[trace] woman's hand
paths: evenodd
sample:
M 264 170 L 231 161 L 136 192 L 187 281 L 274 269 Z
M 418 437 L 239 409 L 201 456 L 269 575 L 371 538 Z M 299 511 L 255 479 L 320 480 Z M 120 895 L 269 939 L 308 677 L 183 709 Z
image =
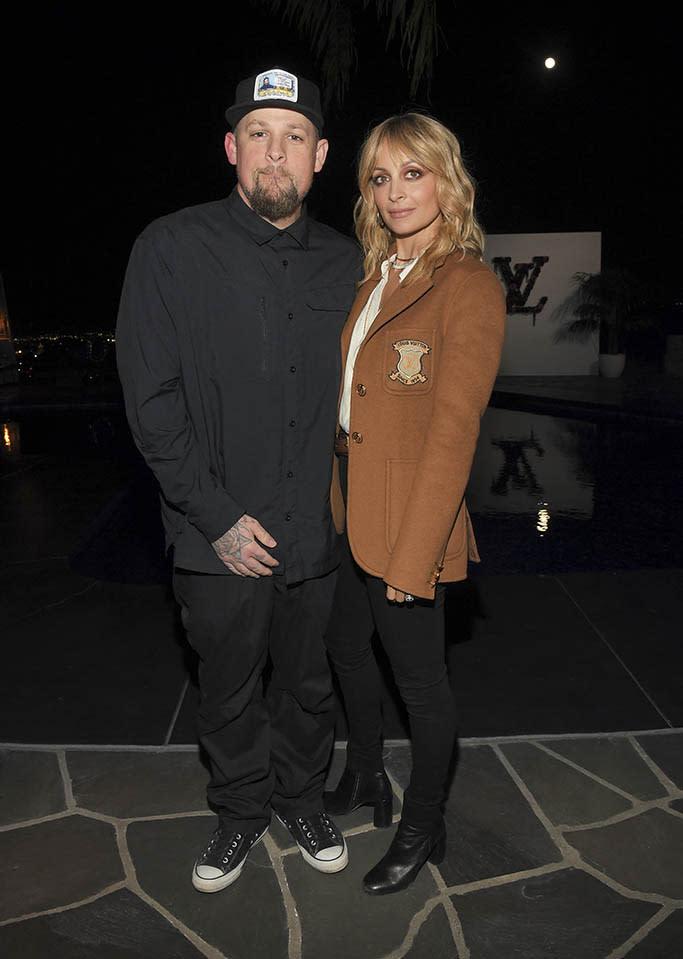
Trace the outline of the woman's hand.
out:
M 399 604 L 414 602 L 414 597 L 410 594 L 397 589 L 387 584 L 386 591 L 386 597 L 388 601 L 395 602 Z

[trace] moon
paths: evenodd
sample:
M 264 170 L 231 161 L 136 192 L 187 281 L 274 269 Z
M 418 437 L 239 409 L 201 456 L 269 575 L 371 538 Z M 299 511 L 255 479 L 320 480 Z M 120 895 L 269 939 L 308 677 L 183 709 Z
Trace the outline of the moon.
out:
M 556 64 L 556 58 L 550 56 L 545 59 L 544 64 L 547 70 L 551 70 L 555 68 Z

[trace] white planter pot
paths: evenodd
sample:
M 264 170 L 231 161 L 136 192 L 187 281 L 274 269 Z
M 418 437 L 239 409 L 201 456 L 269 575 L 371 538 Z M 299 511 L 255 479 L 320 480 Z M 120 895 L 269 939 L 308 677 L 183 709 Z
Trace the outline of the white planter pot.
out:
M 625 363 L 625 353 L 614 354 L 602 353 L 599 356 L 599 369 L 600 375 L 606 378 L 616 378 L 620 377 L 624 369 Z

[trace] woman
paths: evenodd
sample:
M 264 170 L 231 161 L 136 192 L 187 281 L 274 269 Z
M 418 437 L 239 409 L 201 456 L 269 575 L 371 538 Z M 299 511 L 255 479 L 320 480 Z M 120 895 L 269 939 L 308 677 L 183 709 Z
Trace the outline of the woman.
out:
M 327 641 L 345 701 L 349 730 L 346 768 L 335 792 L 326 794 L 326 810 L 339 816 L 363 804 L 374 804 L 376 826 L 391 824 L 391 789 L 382 764 L 380 680 L 370 641 L 375 628 L 389 658 L 410 721 L 413 767 L 398 829 L 386 855 L 364 878 L 364 889 L 371 894 L 391 893 L 410 885 L 427 859 L 436 862 L 444 858 L 446 837 L 442 809 L 455 739 L 455 707 L 447 676 L 444 643 L 445 583 L 466 578 L 467 559 L 479 560 L 464 497 L 479 428 L 499 363 L 505 324 L 505 302 L 498 279 L 481 260 L 483 237 L 473 212 L 474 188 L 462 162 L 458 141 L 446 127 L 428 116 L 412 113 L 387 119 L 372 130 L 360 151 L 359 196 L 355 210 L 356 231 L 365 253 L 365 277 L 342 335 L 343 378 L 332 498 L 337 530 L 343 529 L 345 505 L 348 541 Z

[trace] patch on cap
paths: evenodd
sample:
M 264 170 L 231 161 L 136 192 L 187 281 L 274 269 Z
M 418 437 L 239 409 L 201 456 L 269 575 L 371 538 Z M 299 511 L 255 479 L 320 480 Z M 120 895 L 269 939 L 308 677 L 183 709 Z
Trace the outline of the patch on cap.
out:
M 253 98 L 255 102 L 271 99 L 286 100 L 293 102 L 298 102 L 298 84 L 297 77 L 286 71 L 275 68 L 258 74 L 255 80 Z

